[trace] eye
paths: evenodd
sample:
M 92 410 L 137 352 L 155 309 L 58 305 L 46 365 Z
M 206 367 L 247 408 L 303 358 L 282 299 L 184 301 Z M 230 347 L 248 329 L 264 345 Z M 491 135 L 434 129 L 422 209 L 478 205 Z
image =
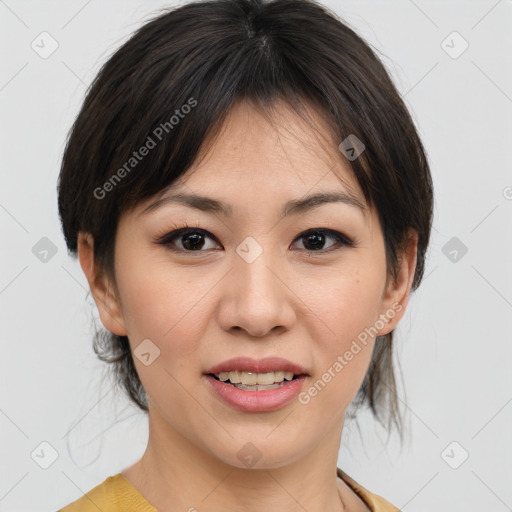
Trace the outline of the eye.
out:
M 314 228 L 316 229 L 311 229 L 299 235 L 296 240 L 304 239 L 304 246 L 308 252 L 329 252 L 343 246 L 354 247 L 356 242 L 340 232 L 328 229 L 324 229 Z M 327 248 L 324 248 L 325 241 L 330 238 L 336 241 Z
M 206 252 L 202 250 L 205 246 L 205 239 L 215 240 L 213 236 L 206 231 L 198 228 L 182 228 L 168 233 L 157 239 L 157 243 L 167 246 L 171 251 L 178 252 Z M 177 240 L 178 248 L 172 247 L 176 245 Z M 206 249 L 211 249 L 211 247 L 206 247 Z

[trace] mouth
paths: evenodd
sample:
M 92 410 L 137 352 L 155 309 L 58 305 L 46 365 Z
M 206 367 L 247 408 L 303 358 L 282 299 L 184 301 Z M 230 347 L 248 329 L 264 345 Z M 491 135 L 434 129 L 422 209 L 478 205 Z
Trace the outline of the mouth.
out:
M 224 383 L 245 391 L 262 391 L 276 389 L 282 387 L 288 382 L 295 380 L 303 376 L 307 376 L 307 374 L 296 374 L 290 371 L 278 371 L 262 372 L 260 373 L 236 370 L 231 371 L 226 371 L 218 373 L 208 373 L 206 375 Z
M 205 383 L 215 396 L 231 408 L 247 413 L 261 413 L 275 411 L 293 402 L 302 390 L 309 375 L 302 373 L 292 373 L 290 369 L 261 372 L 245 370 L 229 370 L 224 365 L 224 370 L 219 373 L 210 372 L 204 374 Z
M 310 376 L 305 366 L 280 357 L 274 356 L 258 359 L 243 356 L 232 358 L 208 368 L 203 374 L 210 387 L 220 399 L 232 407 L 247 412 L 263 412 L 276 410 L 291 402 L 300 392 L 306 381 Z

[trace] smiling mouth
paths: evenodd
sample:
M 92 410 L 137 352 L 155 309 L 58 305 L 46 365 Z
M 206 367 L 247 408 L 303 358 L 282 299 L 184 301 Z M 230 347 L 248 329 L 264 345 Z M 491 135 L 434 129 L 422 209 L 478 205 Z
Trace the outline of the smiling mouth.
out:
M 242 390 L 251 391 L 264 391 L 279 388 L 284 386 L 289 382 L 303 376 L 289 371 L 280 371 L 260 373 L 241 371 L 231 371 L 229 372 L 222 372 L 218 374 L 209 373 L 207 375 L 217 380 Z

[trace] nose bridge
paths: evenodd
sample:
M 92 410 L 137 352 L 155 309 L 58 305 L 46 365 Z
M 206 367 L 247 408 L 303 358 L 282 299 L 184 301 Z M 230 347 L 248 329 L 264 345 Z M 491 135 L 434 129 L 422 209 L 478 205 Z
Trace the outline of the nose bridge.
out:
M 279 299 L 278 295 L 282 295 L 279 289 L 281 284 L 276 276 L 279 272 L 280 263 L 277 261 L 275 252 L 269 245 L 270 238 L 259 237 L 259 241 L 250 236 L 244 239 L 236 248 L 235 269 L 235 274 L 242 284 L 241 288 L 243 292 L 242 297 L 252 300 L 264 300 L 268 303 Z
M 280 276 L 283 266 L 277 259 L 275 251 L 266 246 L 269 238 L 259 241 L 252 237 L 247 237 L 236 248 L 233 263 L 232 281 L 227 288 L 227 300 L 222 309 L 221 320 L 225 329 L 240 328 L 255 336 L 262 336 L 275 327 L 290 327 L 290 323 L 293 319 L 293 309 L 289 301 L 288 293 L 284 278 Z

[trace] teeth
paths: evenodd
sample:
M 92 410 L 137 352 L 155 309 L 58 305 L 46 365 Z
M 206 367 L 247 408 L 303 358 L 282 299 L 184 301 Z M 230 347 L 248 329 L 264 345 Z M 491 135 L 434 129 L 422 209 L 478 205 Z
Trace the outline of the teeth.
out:
M 271 384 L 283 382 L 284 380 L 291 381 L 294 375 L 293 372 L 278 371 L 274 372 L 258 373 L 242 371 L 232 371 L 228 372 L 222 372 L 216 376 L 222 381 L 229 381 L 234 384 L 251 385 L 271 385 Z

